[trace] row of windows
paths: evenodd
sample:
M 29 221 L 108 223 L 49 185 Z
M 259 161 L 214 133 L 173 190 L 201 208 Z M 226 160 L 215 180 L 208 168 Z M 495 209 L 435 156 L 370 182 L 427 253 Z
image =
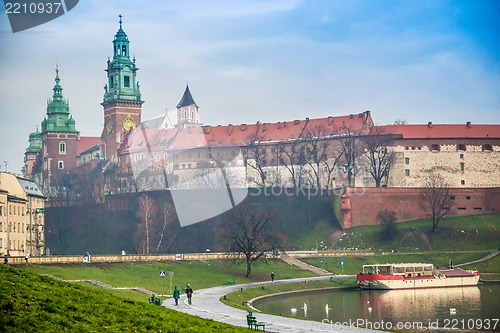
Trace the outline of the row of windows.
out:
M 482 145 L 482 151 L 493 151 L 493 146 L 490 144 L 486 144 Z M 460 144 L 456 145 L 456 150 L 459 151 L 466 151 L 467 149 L 466 145 L 464 144 Z M 437 144 L 432 144 L 431 146 L 431 150 L 434 151 L 440 151 L 441 147 L 441 145 Z M 417 147 L 413 146 L 405 146 L 405 150 L 416 150 L 416 149 L 420 150 L 423 148 L 420 146 Z
M 19 232 L 24 233 L 25 231 L 25 224 L 23 223 L 18 222 L 17 225 L 17 230 L 16 227 L 16 223 L 11 223 L 13 222 L 9 223 L 9 232 Z M 7 232 L 7 223 L 3 224 L 4 223 L 0 222 L 0 231 Z M 26 230 L 30 229 L 29 228 L 29 225 L 26 225 Z
M 24 243 L 19 240 L 10 240 L 9 243 L 9 248 L 12 250 L 19 250 L 24 251 Z M 0 248 L 5 248 L 3 243 L 4 243 L 2 238 L 0 238 Z M 12 247 L 14 244 L 14 248 Z M 17 243 L 17 248 L 16 246 Z
M 123 83 L 124 87 L 129 88 L 130 86 L 130 76 L 126 75 L 122 77 L 124 78 Z M 114 80 L 113 76 L 110 76 L 109 85 L 110 83 L 110 88 L 113 88 L 114 86 Z

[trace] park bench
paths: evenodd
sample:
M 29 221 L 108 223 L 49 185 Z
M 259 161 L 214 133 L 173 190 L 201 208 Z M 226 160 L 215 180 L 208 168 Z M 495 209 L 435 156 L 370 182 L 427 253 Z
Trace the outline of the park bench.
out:
M 227 282 L 228 285 L 232 285 L 236 284 L 236 279 L 232 278 L 234 279 L 228 279 Z
M 247 323 L 249 328 L 255 330 L 260 331 L 262 327 L 262 331 L 265 331 L 265 323 L 257 321 L 255 316 L 253 316 L 252 312 L 248 312 L 247 317 Z
M 154 295 L 153 293 L 151 298 L 148 298 L 148 300 L 150 304 L 161 305 L 161 299 L 155 296 L 155 293 Z

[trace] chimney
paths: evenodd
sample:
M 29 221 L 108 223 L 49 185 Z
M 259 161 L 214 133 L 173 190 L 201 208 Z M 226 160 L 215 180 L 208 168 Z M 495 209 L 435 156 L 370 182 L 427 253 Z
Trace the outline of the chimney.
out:
M 332 123 L 333 119 L 333 117 L 332 116 L 328 116 L 328 125 L 330 125 Z
M 431 128 L 432 128 L 432 122 L 428 122 L 428 127 Z
M 283 121 L 283 126 L 285 129 L 286 125 L 286 121 Z
M 362 118 L 363 117 L 363 113 L 359 113 L 358 116 L 358 118 Z
M 241 124 L 240 126 L 240 130 L 243 131 L 245 131 L 247 129 L 247 125 L 245 124 Z
M 468 128 L 471 128 L 472 126 L 471 122 L 469 120 L 466 124 Z
M 280 129 L 281 127 L 281 122 L 277 122 L 277 129 Z
M 296 125 L 300 123 L 300 120 L 294 120 L 294 125 Z
M 350 114 L 349 117 L 351 120 L 353 118 L 353 114 Z
M 233 125 L 231 124 L 229 124 L 228 127 L 228 135 L 231 136 L 232 132 Z
M 209 134 L 211 129 L 211 127 L 209 124 L 208 126 L 204 126 L 203 129 L 205 134 Z

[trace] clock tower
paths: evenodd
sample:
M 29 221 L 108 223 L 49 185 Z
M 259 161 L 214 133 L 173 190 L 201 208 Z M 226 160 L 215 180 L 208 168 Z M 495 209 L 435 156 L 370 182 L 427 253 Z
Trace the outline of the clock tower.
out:
M 119 147 L 126 138 L 129 132 L 141 124 L 141 120 L 142 104 L 139 83 L 136 79 L 136 74 L 137 70 L 135 56 L 131 61 L 130 56 L 129 41 L 126 34 L 122 28 L 122 16 L 119 14 L 119 21 L 120 27 L 114 37 L 113 44 L 113 60 L 108 59 L 106 71 L 107 73 L 107 83 L 104 87 L 105 92 L 102 105 L 104 109 L 104 126 L 101 138 L 101 149 L 106 159 L 117 162 L 117 157 L 119 153 Z

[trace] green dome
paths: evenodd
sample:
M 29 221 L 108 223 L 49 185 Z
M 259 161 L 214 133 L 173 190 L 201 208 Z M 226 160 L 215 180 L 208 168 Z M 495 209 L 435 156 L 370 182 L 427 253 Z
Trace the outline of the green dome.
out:
M 72 117 L 67 121 L 68 125 L 73 124 L 74 125 L 76 123 L 74 119 Z

